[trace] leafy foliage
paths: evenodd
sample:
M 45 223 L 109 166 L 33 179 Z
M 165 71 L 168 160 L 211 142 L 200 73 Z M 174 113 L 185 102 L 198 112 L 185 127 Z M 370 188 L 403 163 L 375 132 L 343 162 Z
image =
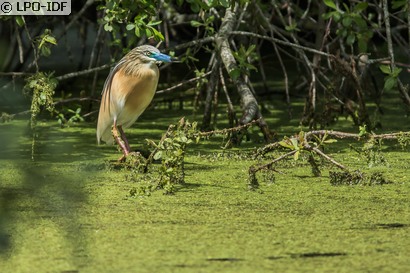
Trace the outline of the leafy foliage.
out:
M 83 122 L 84 120 L 83 116 L 81 115 L 81 111 L 82 111 L 81 107 L 77 107 L 75 110 L 70 108 L 67 108 L 59 111 L 55 110 L 55 113 L 57 117 L 57 120 L 61 127 L 63 127 L 70 123 Z
M 102 23 L 106 32 L 111 32 L 114 38 L 117 38 L 120 33 L 121 26 L 125 24 L 127 32 L 122 35 L 130 35 L 139 38 L 143 36 L 149 38 L 153 38 L 159 41 L 164 39 L 162 33 L 155 28 L 162 22 L 157 19 L 157 8 L 154 1 L 137 1 L 127 0 L 123 1 L 107 0 L 99 6 L 100 11 L 104 9 L 105 15 L 102 19 Z M 133 42 L 135 39 L 131 39 Z
M 53 74 L 48 74 L 41 72 L 39 72 L 31 76 L 26 79 L 26 84 L 24 87 L 24 91 L 26 95 L 32 96 L 31 111 L 31 127 L 34 128 L 36 123 L 36 117 L 40 112 L 42 107 L 43 107 L 52 114 L 54 110 L 53 94 L 54 95 L 57 84 L 57 79 L 53 78 Z
M 400 133 L 397 139 L 399 143 L 403 150 L 409 146 L 410 146 L 410 133 L 408 132 L 400 132 Z
M 150 178 L 151 184 L 144 183 L 138 187 L 132 189 L 130 193 L 133 196 L 143 193 L 147 194 L 148 190 L 163 189 L 166 194 L 174 193 L 175 189 L 175 186 L 179 184 L 184 184 L 185 173 L 184 166 L 184 161 L 187 145 L 193 142 L 198 142 L 200 139 L 197 128 L 197 122 L 191 123 L 183 118 L 175 125 L 170 125 L 167 131 L 163 136 L 160 141 L 156 142 L 148 139 L 147 142 L 149 147 L 153 148 L 147 160 L 138 153 L 131 157 L 133 169 L 133 175 L 131 175 L 131 180 L 136 182 L 141 173 L 149 173 L 142 176 Z M 156 161 L 160 161 L 161 164 L 157 169 L 151 164 Z
M 256 45 L 251 45 L 246 49 L 241 43 L 241 45 L 238 51 L 234 52 L 232 52 L 232 53 L 238 64 L 238 69 L 234 69 L 230 71 L 230 76 L 234 79 L 238 78 L 241 74 L 250 75 L 250 71 L 253 70 L 257 71 L 257 68 L 253 65 L 250 63 L 258 59 L 258 55 L 255 51 L 256 47 Z
M 402 69 L 400 68 L 394 67 L 396 68 L 392 69 L 391 66 L 385 65 L 380 65 L 379 68 L 382 72 L 386 75 L 384 79 L 384 89 L 385 91 L 389 91 L 393 89 L 397 84 L 398 79 L 399 75 L 402 71 Z
M 51 55 L 51 46 L 53 45 L 57 45 L 57 41 L 55 37 L 52 34 L 50 29 L 45 29 L 43 34 L 40 35 L 36 40 L 38 45 L 38 49 L 39 49 L 41 55 L 47 57 Z
M 365 18 L 364 14 L 368 6 L 368 2 L 360 2 L 353 4 L 349 7 L 346 3 L 343 3 L 343 9 L 339 8 L 333 0 L 325 0 L 324 3 L 333 10 L 323 15 L 325 19 L 333 18 L 335 22 L 339 23 L 339 27 L 340 26 L 336 32 L 336 34 L 344 39 L 347 45 L 353 46 L 356 42 L 361 52 L 367 52 L 368 42 L 372 37 L 373 33 L 372 29 L 368 27 L 368 23 L 367 22 L 369 18 Z
M 194 20 L 191 21 L 191 26 L 195 27 L 196 28 L 202 27 L 204 28 L 207 35 L 213 35 L 215 32 L 215 30 L 213 26 L 215 18 L 215 16 L 211 16 L 204 18 L 203 22 L 201 22 Z

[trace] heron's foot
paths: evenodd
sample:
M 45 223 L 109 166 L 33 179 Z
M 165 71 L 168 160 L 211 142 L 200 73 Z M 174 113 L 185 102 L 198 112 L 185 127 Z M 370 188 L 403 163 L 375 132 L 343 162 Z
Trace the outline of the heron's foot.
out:
M 119 126 L 113 125 L 112 130 L 112 134 L 121 151 L 123 152 L 123 156 L 117 161 L 119 162 L 123 162 L 126 160 L 125 159 L 131 151 L 131 149 L 125 136 L 123 133 L 121 126 Z
M 115 165 L 120 166 L 123 168 L 132 168 L 137 170 L 140 172 L 146 173 L 148 169 L 149 161 L 139 152 L 130 152 L 130 153 L 119 158 L 115 164 Z
M 127 155 L 126 157 L 126 155 L 122 155 L 117 161 L 119 163 L 125 163 Z

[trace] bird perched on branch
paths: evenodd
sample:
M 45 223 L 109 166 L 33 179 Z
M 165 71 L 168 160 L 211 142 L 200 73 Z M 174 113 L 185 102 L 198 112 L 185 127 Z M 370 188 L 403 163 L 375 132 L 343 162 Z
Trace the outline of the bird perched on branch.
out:
M 164 62 L 172 62 L 177 59 L 161 53 L 158 49 L 149 45 L 143 45 L 133 49 L 120 60 L 110 72 L 105 82 L 102 93 L 102 98 L 99 112 L 97 128 L 97 140 L 99 145 L 101 140 L 111 145 L 115 140 L 123 152 L 125 158 L 130 152 L 130 146 L 122 128 L 128 128 L 133 124 L 149 105 L 152 100 L 156 90 L 159 78 L 159 72 L 158 65 Z

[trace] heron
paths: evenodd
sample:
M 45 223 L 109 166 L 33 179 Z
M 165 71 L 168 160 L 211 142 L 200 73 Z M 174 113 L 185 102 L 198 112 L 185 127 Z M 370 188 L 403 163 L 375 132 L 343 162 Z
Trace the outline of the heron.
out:
M 102 92 L 102 97 L 99 111 L 97 127 L 97 141 L 99 145 L 101 140 L 108 144 L 117 143 L 122 151 L 123 155 L 120 159 L 121 160 L 127 157 L 131 151 L 131 149 L 123 130 L 124 128 L 128 128 L 135 123 L 138 118 L 150 104 L 155 94 L 159 78 L 159 71 L 158 66 L 163 62 L 171 63 L 178 59 L 162 53 L 156 48 L 150 45 L 142 45 L 133 49 L 122 58 L 114 67 L 110 72 L 104 84 Z

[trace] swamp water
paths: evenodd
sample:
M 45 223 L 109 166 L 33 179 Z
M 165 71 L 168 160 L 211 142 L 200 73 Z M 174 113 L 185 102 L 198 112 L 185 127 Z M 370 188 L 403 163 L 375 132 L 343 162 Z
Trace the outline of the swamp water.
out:
M 261 191 L 248 191 L 246 183 L 248 167 L 258 161 L 240 155 L 239 150 L 221 150 L 223 143 L 221 138 L 190 145 L 186 156 L 185 185 L 179 186 L 174 195 L 164 195 L 162 191 L 155 191 L 149 196 L 129 197 L 129 191 L 139 183 L 128 180 L 129 170 L 113 170 L 107 163 L 120 155 L 112 146 L 95 146 L 95 125 L 83 123 L 62 129 L 53 121 L 41 122 L 33 160 L 31 160 L 31 139 L 24 134 L 27 123 L 22 121 L 0 124 L 0 199 L 0 273 L 33 272 L 292 272 L 410 272 L 410 190 L 409 151 L 400 149 L 397 145 L 386 146 L 384 155 L 389 165 L 379 167 L 387 179 L 393 183 L 376 186 L 332 186 L 329 182 L 329 168 L 322 169 L 322 177 L 313 177 L 306 159 L 295 162 L 291 159 L 276 167 L 285 174 L 275 174 L 275 182 L 260 180 Z M 169 116 L 165 110 L 162 119 L 145 117 L 128 132 L 131 143 L 143 143 L 145 138 L 158 140 L 169 124 L 177 122 L 178 118 Z M 325 150 L 336 159 L 350 167 L 368 170 L 366 162 L 344 142 Z M 254 142 L 243 144 L 242 150 L 249 153 L 262 145 Z M 278 133 L 291 135 L 297 127 L 288 126 Z

